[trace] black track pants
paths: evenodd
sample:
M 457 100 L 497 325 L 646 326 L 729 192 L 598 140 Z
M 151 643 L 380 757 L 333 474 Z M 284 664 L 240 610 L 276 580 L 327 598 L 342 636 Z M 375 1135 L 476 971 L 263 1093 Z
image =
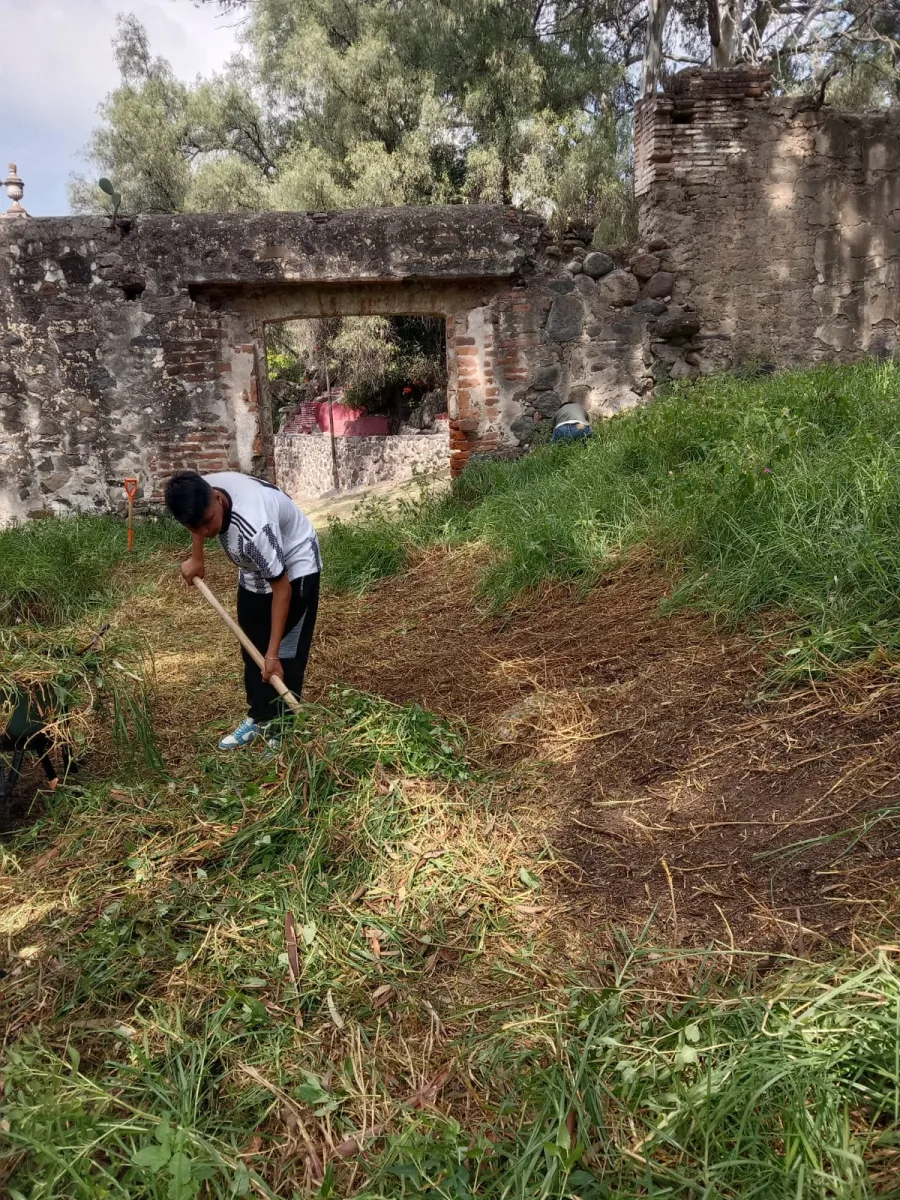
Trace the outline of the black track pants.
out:
M 318 573 L 291 582 L 292 593 L 285 630 L 279 650 L 279 657 L 283 667 L 285 684 L 297 697 L 301 696 L 305 671 L 312 641 L 318 608 L 320 577 Z M 271 628 L 272 594 L 256 594 L 239 587 L 237 602 L 238 623 L 263 656 L 268 648 Z M 264 723 L 282 715 L 286 710 L 273 687 L 263 681 L 261 669 L 242 648 L 245 686 L 249 715 L 257 722 Z

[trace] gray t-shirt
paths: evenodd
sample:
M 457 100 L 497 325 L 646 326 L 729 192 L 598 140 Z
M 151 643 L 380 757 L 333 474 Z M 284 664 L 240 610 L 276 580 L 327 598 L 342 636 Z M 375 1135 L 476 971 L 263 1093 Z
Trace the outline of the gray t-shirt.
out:
M 553 428 L 555 429 L 562 424 L 571 423 L 578 423 L 586 425 L 590 424 L 586 410 L 582 405 L 576 402 L 571 402 L 562 406 L 555 415 Z

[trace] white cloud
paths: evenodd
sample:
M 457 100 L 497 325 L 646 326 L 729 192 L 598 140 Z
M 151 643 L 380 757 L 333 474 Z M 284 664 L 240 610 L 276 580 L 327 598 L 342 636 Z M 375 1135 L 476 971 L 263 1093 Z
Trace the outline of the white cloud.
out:
M 220 68 L 236 49 L 235 16 L 221 16 L 213 4 L 196 7 L 190 0 L 0 0 L 0 46 L 3 62 L 3 97 L 0 103 L 0 166 L 15 157 L 28 184 L 28 174 L 43 179 L 52 171 L 54 181 L 49 189 L 56 212 L 69 173 L 78 163 L 73 159 L 86 144 L 101 100 L 119 82 L 111 48 L 118 12 L 131 12 L 147 27 L 153 52 L 168 59 L 179 77 L 189 80 Z M 63 161 L 46 162 L 50 153 L 59 159 L 59 147 L 66 146 Z

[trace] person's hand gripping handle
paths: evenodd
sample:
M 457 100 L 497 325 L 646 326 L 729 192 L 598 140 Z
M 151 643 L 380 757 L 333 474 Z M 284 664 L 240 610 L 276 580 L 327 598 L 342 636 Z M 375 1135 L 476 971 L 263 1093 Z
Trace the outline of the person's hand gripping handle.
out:
M 195 575 L 191 580 L 192 584 L 202 595 L 236 637 L 264 673 L 265 671 L 265 659 L 237 623 L 222 606 L 199 575 Z M 272 675 L 269 681 L 293 712 L 300 713 L 300 703 L 278 675 Z

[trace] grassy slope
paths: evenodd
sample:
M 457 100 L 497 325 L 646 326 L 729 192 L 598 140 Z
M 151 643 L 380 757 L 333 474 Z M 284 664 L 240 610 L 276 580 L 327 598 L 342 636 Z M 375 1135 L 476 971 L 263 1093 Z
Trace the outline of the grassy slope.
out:
M 591 444 L 538 450 L 521 464 L 481 466 L 466 473 L 451 495 L 436 497 L 392 515 L 374 507 L 354 523 L 333 526 L 325 555 L 334 584 L 353 588 L 401 569 L 413 549 L 436 542 L 486 541 L 497 553 L 483 580 L 484 594 L 498 605 L 543 580 L 580 579 L 587 587 L 620 551 L 640 542 L 680 565 L 683 579 L 674 603 L 696 605 L 729 621 L 773 607 L 794 614 L 798 637 L 791 653 L 795 669 L 806 670 L 896 644 L 900 599 L 900 365 L 871 363 L 848 368 L 824 368 L 760 379 L 718 378 L 675 391 L 648 407 L 603 424 Z
M 0 530 L 0 626 L 10 626 L 21 621 L 37 621 L 44 625 L 57 625 L 114 602 L 116 577 L 112 570 L 123 561 L 126 534 L 121 520 L 111 516 L 95 517 L 78 516 L 68 519 L 45 519 Z M 162 546 L 181 544 L 185 540 L 183 531 L 170 520 L 152 519 L 141 522 L 133 557 L 139 563 Z
M 18 1198 L 293 1196 L 306 1187 L 330 1196 L 469 1198 L 688 1196 L 794 1197 L 890 1195 L 900 1097 L 900 985 L 890 946 L 816 964 L 797 961 L 757 981 L 718 947 L 699 957 L 611 940 L 608 957 L 573 970 L 555 939 L 554 896 L 541 880 L 550 857 L 504 810 L 496 782 L 471 768 L 460 735 L 416 710 L 339 690 L 326 705 L 311 708 L 278 764 L 203 755 L 208 729 L 192 740 L 167 783 L 115 774 L 57 794 L 41 819 L 0 848 L 0 932 L 10 952 L 0 996 L 7 1032 L 0 1111 L 0 1186 Z M 885 415 L 866 438 L 862 413 L 888 413 L 897 379 L 887 368 L 797 378 L 784 422 L 794 430 L 778 458 L 777 383 L 732 386 L 760 401 L 739 419 L 711 385 L 681 400 L 697 407 L 688 433 L 670 402 L 616 424 L 594 446 L 475 476 L 454 500 L 431 503 L 399 524 L 374 513 L 364 527 L 333 530 L 329 548 L 334 576 L 348 581 L 398 566 L 416 542 L 483 536 L 506 552 L 485 582 L 498 600 L 545 575 L 594 577 L 597 551 L 644 537 L 686 560 L 688 592 L 729 617 L 772 602 L 791 605 L 820 633 L 839 613 L 847 631 L 862 611 L 848 586 L 843 606 L 829 596 L 815 538 L 790 516 L 803 496 L 810 512 L 831 511 L 839 533 L 853 518 L 865 611 L 890 616 L 890 528 L 895 482 L 871 466 L 890 454 L 895 436 Z M 60 572 L 50 616 L 83 612 L 111 596 L 109 581 L 68 588 Z M 822 433 L 821 380 L 852 396 L 856 417 Z M 4 535 L 0 583 L 9 581 L 17 537 L 65 538 L 67 528 Z M 161 571 L 152 559 L 129 576 L 137 590 Z M 77 526 L 81 560 L 91 561 L 91 523 Z M 173 624 L 169 654 L 195 654 Z M 183 716 L 202 696 L 167 697 Z M 286 917 L 296 925 L 296 979 Z M 222 661 L 207 660 L 207 675 L 222 678 Z M 215 642 L 212 622 L 197 637 Z

